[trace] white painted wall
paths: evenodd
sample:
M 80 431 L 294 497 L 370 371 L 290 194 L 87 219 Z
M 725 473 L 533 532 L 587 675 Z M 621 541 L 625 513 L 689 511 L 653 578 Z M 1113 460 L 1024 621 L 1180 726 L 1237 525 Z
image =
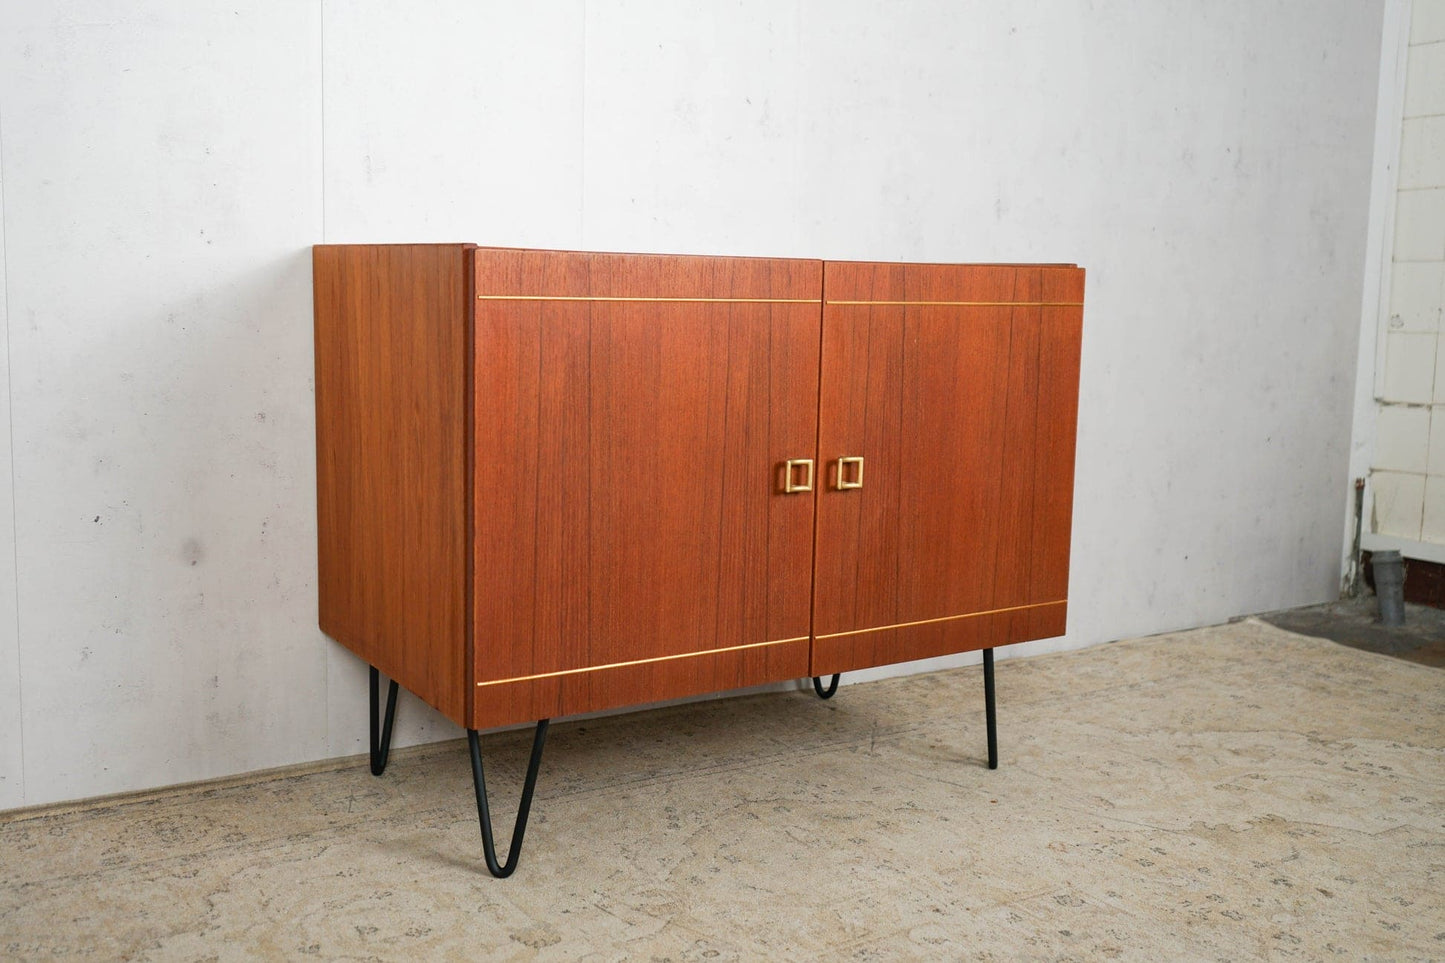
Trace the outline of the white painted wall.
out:
M 309 244 L 320 234 L 320 20 L 316 7 L 277 0 L 249 4 L 145 3 L 5 4 L 0 29 L 0 98 L 15 513 L 25 803 L 32 803 L 222 774 L 327 754 L 325 649 L 315 627 Z
M 249 2 L 137 1 L 0 5 L 0 147 L 16 530 L 13 573 L 0 569 L 0 807 L 130 789 L 360 751 L 366 734 L 364 669 L 315 630 L 313 443 L 308 246 L 314 242 L 438 240 L 593 249 L 885 259 L 1076 261 L 1088 267 L 1070 635 L 1025 650 L 1073 647 L 1334 596 L 1365 244 L 1381 16 L 1379 2 L 992 3 L 745 0 L 741 3 Z M 450 725 L 405 699 L 398 743 L 456 735 Z M 10 496 L 0 464 L 0 537 Z
M 22 717 L 16 595 L 14 521 L 8 337 L 0 346 L 0 810 L 21 805 L 25 799 L 21 725 Z M 5 265 L 6 259 L 3 219 L 0 219 L 0 322 L 8 333 Z M 3 212 L 4 185 L 3 170 L 0 166 L 0 212 Z M 0 156 L 3 156 L 3 111 L 0 111 Z

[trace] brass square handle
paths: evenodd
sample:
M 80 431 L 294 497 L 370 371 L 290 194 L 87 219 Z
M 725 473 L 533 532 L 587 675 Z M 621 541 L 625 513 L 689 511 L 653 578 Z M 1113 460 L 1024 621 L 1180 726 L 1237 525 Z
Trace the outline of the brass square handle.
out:
M 808 492 L 813 490 L 814 464 L 813 459 L 790 459 L 784 463 L 784 482 L 783 489 L 785 493 Z M 798 471 L 802 469 L 802 479 L 798 481 Z
M 862 489 L 863 485 L 864 458 L 860 456 L 847 456 L 838 458 L 835 464 L 835 489 L 840 490 Z

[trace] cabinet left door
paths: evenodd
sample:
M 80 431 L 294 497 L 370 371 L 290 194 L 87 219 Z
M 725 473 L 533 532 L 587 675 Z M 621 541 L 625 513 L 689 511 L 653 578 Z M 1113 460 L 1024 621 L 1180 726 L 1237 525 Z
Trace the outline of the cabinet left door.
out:
M 477 249 L 475 257 L 475 302 L 472 532 L 473 726 L 489 726 L 723 690 L 805 675 L 808 668 L 814 493 L 784 491 L 784 463 L 815 458 L 822 264 L 816 261 L 597 254 Z

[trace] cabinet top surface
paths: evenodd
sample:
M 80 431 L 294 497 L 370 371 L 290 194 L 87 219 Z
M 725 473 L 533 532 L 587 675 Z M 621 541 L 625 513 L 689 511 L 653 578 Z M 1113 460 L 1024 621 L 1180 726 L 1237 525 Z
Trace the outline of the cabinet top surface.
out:
M 957 267 L 1078 269 L 1078 264 L 1071 262 L 912 261 L 886 258 L 874 259 L 833 259 L 782 257 L 759 255 L 683 254 L 661 251 L 595 251 L 480 245 L 468 242 L 408 242 L 404 243 L 353 243 L 312 245 L 316 249 L 373 248 L 386 247 L 455 247 L 489 252 L 578 255 L 595 255 L 625 257 L 681 257 L 714 260 L 746 260 L 759 259 L 839 265 L 858 265 L 873 264 L 918 267 Z

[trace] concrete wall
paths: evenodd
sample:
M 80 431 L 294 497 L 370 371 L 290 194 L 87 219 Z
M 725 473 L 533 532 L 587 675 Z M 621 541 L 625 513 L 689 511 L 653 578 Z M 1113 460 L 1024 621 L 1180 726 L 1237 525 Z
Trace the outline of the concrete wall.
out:
M 149 786 L 361 751 L 366 734 L 364 668 L 316 631 L 309 248 L 313 242 L 439 240 L 591 249 L 883 259 L 1076 261 L 1088 267 L 1070 635 L 1025 650 L 1073 647 L 1329 598 L 1335 594 L 1369 188 L 1381 13 L 1377 2 L 960 3 L 761 0 L 727 3 L 250 2 L 134 1 L 0 5 L 0 169 L 9 419 L 1 419 L 0 520 L 0 564 L 0 808 Z M 456 730 L 407 699 L 400 713 L 399 743 L 453 736 Z

